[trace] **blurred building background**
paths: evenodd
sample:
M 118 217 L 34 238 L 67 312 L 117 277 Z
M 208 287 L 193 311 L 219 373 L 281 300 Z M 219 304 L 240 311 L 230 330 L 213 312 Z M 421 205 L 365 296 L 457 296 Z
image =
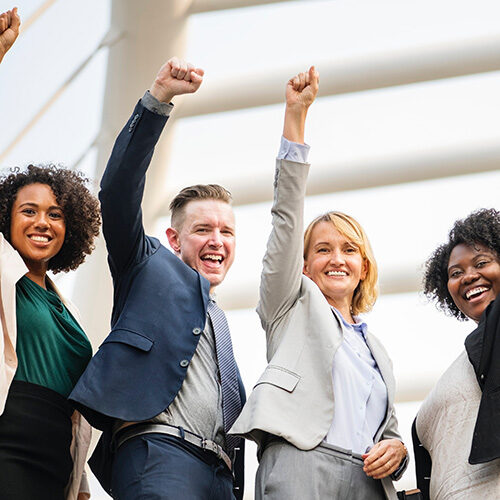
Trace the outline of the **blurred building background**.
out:
M 83 170 L 97 185 L 116 136 L 163 62 L 175 53 L 207 71 L 199 93 L 176 101 L 175 110 L 155 154 L 144 203 L 147 230 L 162 239 L 169 224 L 168 203 L 179 188 L 193 183 L 218 182 L 233 191 L 237 221 L 237 258 L 218 294 L 230 322 L 236 356 L 249 392 L 265 366 L 264 336 L 255 312 L 261 260 L 270 228 L 270 205 L 274 164 L 281 132 L 285 83 L 289 77 L 315 63 L 321 74 L 320 96 L 309 112 L 306 134 L 312 166 L 306 208 L 306 221 L 327 210 L 336 209 L 350 213 L 362 223 L 370 237 L 380 268 L 381 297 L 367 320 L 372 331 L 383 341 L 393 360 L 398 387 L 397 406 L 402 434 L 409 444 L 411 423 L 421 402 L 439 376 L 463 348 L 463 340 L 474 325 L 447 318 L 420 294 L 422 263 L 444 238 L 453 221 L 480 207 L 497 207 L 500 182 L 500 5 L 497 0 L 301 0 L 292 1 L 239 0 L 17 0 L 23 23 L 21 36 L 0 67 L 0 166 L 5 174 L 11 167 L 52 162 Z M 108 332 L 112 292 L 102 242 L 77 273 L 55 277 L 62 288 L 79 306 L 95 350 Z M 257 464 L 253 445 L 248 447 L 247 498 L 253 498 L 253 479 Z M 412 467 L 401 481 L 401 488 L 415 485 Z M 108 498 L 95 483 L 93 499 Z M 0 12 L 13 6 L 10 0 L 0 0 Z

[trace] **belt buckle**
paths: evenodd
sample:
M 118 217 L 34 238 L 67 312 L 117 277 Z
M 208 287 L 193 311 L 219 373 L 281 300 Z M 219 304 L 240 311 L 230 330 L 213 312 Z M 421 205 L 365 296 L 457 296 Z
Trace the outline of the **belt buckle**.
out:
M 202 449 L 210 451 L 216 454 L 218 458 L 222 457 L 221 451 L 221 447 L 214 442 L 214 441 L 203 439 L 201 443 L 202 447 Z

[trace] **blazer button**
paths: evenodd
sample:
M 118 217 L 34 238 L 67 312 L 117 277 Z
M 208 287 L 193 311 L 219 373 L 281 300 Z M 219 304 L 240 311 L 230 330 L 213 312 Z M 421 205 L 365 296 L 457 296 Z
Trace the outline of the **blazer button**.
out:
M 201 328 L 195 327 L 192 331 L 193 334 L 196 335 L 200 335 L 202 331 Z
M 184 368 L 188 366 L 189 365 L 189 361 L 185 359 L 180 361 L 180 366 Z
M 130 124 L 128 131 L 131 133 L 136 123 L 139 118 L 139 114 L 136 114 Z

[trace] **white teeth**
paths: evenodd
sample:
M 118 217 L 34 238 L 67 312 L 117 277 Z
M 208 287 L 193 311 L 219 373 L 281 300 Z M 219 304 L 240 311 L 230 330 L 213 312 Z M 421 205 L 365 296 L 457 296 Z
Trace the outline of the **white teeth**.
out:
M 326 273 L 328 274 L 326 275 L 331 276 L 346 276 L 347 274 L 346 272 L 342 271 L 330 271 Z
M 35 241 L 43 242 L 47 242 L 49 241 L 48 237 L 42 236 L 30 236 L 30 240 L 31 239 Z
M 218 255 L 210 254 L 208 254 L 203 256 L 203 259 L 207 259 L 220 262 L 221 260 L 222 262 L 222 256 Z
M 488 288 L 480 286 L 472 289 L 466 292 L 466 298 L 469 299 L 474 295 L 476 295 L 488 290 Z

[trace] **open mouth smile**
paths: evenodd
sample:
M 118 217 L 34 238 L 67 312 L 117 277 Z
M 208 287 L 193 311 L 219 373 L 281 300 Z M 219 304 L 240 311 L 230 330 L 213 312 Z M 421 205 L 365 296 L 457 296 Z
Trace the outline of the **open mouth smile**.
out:
M 201 257 L 201 259 L 203 262 L 211 267 L 213 266 L 218 267 L 221 265 L 224 260 L 223 256 L 219 254 L 206 254 Z
M 347 276 L 347 272 L 343 271 L 329 271 L 325 273 L 327 274 L 325 275 L 330 276 Z
M 28 238 L 32 241 L 39 243 L 47 243 L 51 241 L 53 239 L 52 238 L 46 235 L 28 235 Z
M 470 289 L 465 292 L 464 297 L 467 301 L 470 301 L 479 298 L 486 292 L 491 288 L 484 286 L 477 286 L 475 287 Z

